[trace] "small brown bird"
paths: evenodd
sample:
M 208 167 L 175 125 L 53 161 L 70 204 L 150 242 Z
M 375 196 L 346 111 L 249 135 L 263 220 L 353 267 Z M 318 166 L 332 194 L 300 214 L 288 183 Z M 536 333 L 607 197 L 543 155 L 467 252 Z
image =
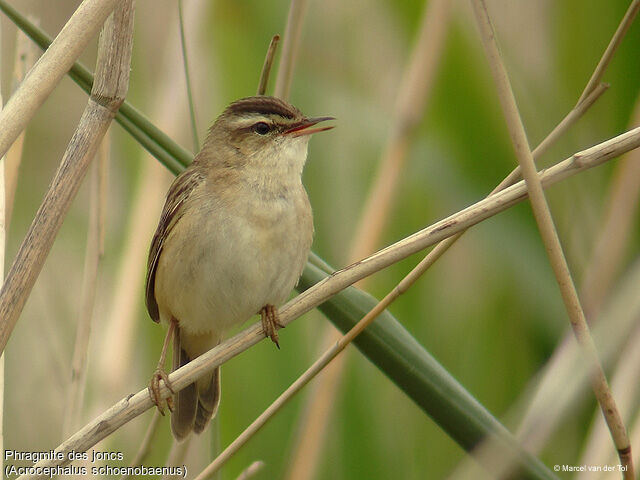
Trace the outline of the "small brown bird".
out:
M 312 241 L 313 232 L 312 211 L 301 179 L 310 135 L 333 127 L 310 128 L 332 117 L 307 118 L 294 106 L 274 97 L 258 96 L 241 99 L 228 106 L 211 127 L 202 149 L 191 164 L 171 185 L 149 253 L 146 289 L 146 305 L 152 320 L 166 322 L 169 326 L 160 360 L 149 389 L 153 400 L 163 414 L 158 385 L 161 379 L 171 388 L 163 368 L 168 343 L 173 335 L 173 371 L 217 345 L 229 328 L 242 324 L 255 314 L 260 314 L 265 332 L 277 345 L 279 321 L 276 307 L 285 301 L 301 275 Z M 201 433 L 217 410 L 220 398 L 220 374 L 218 369 L 175 394 L 172 406 L 171 428 L 176 439 L 184 439 L 191 431 Z

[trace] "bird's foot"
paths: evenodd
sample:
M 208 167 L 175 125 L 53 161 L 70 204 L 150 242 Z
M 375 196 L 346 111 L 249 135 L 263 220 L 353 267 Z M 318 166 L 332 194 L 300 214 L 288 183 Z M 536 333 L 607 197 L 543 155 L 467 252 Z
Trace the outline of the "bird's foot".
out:
M 260 311 L 262 325 L 265 336 L 270 338 L 276 345 L 279 350 L 279 346 L 277 329 L 284 328 L 284 325 L 280 322 L 277 308 L 273 305 L 265 305 Z
M 169 411 L 173 412 L 173 400 L 171 396 L 167 397 L 164 402 L 160 394 L 160 381 L 162 380 L 171 393 L 175 393 L 169 380 L 166 372 L 162 368 L 157 368 L 151 379 L 148 389 L 151 399 L 156 406 L 160 414 L 164 416 L 165 414 L 163 403 L 165 403 Z

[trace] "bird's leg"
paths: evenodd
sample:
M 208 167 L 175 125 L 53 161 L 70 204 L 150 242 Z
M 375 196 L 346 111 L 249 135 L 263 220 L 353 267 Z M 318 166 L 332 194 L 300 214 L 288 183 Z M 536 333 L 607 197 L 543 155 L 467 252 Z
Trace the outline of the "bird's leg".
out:
M 148 388 L 151 399 L 163 416 L 165 415 L 160 394 L 160 381 L 161 379 L 172 393 L 175 393 L 169 381 L 167 373 L 164 370 L 164 366 L 169 343 L 177 327 L 177 320 L 173 317 L 169 323 L 169 327 L 164 342 L 159 361 L 156 369 L 153 375 Z M 170 411 L 173 411 L 173 404 L 172 397 L 167 397 L 166 404 Z
M 276 306 L 267 304 L 260 311 L 262 325 L 265 336 L 270 337 L 279 349 L 277 328 L 284 328 L 284 325 L 280 323 L 278 311 Z

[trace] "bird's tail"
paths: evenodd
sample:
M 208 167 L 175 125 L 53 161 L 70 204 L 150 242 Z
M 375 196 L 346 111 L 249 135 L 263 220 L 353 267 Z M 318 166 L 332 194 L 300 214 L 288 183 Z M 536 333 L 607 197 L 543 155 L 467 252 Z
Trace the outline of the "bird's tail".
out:
M 174 398 L 174 408 L 171 418 L 171 426 L 174 437 L 179 440 L 183 440 L 190 432 L 200 433 L 206 428 L 209 422 L 216 412 L 220 401 L 220 370 L 218 366 L 211 374 L 206 375 L 177 393 Z M 178 327 L 174 336 L 173 355 L 173 371 L 184 365 L 192 359 L 183 347 L 181 340 L 181 331 Z

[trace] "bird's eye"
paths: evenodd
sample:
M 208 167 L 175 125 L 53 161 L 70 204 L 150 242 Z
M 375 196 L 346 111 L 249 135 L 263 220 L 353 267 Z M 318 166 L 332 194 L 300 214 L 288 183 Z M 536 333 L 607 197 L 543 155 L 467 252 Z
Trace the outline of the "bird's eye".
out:
M 258 134 L 261 135 L 265 135 L 270 132 L 271 128 L 267 123 L 263 122 L 258 122 L 253 126 L 253 130 Z

